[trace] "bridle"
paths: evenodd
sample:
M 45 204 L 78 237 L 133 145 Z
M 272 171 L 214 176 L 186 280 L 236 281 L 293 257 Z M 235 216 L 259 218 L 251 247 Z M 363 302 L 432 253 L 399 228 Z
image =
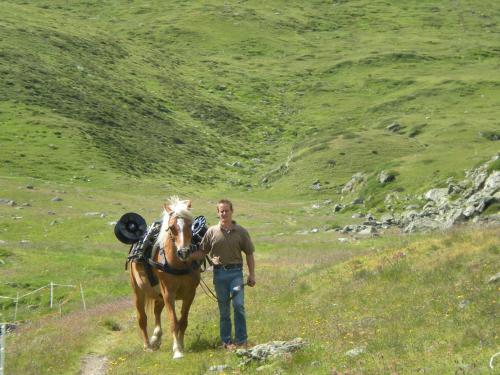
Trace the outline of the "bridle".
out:
M 169 220 L 173 220 L 172 224 L 170 224 L 166 230 L 168 236 L 167 239 L 170 239 L 174 248 L 175 254 L 183 263 L 186 263 L 188 258 L 190 254 L 197 250 L 197 246 L 191 242 L 190 246 L 185 246 L 181 248 L 177 248 L 175 241 L 175 234 L 178 233 L 176 226 L 177 221 L 179 218 L 175 213 Z M 185 218 L 181 217 L 181 219 L 186 220 Z M 191 226 L 188 227 L 191 228 Z

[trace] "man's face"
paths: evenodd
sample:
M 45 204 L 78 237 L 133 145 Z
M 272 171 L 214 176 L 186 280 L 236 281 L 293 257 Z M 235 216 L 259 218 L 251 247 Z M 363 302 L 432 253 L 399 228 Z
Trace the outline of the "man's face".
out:
M 230 206 L 226 203 L 222 203 L 217 206 L 217 210 L 219 215 L 220 220 L 224 223 L 230 223 L 232 220 L 232 212 Z

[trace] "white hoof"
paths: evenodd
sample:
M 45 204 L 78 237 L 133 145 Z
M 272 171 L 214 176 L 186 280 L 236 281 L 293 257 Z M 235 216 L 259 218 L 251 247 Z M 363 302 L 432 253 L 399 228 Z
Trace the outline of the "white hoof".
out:
M 179 359 L 184 357 L 184 354 L 178 351 L 174 353 L 173 358 L 174 359 Z

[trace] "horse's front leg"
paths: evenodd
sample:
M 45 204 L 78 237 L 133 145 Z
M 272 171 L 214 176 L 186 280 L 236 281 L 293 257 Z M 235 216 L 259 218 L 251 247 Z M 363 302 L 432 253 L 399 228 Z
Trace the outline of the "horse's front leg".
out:
M 166 293 L 164 299 L 168 314 L 168 318 L 170 321 L 170 329 L 173 339 L 173 358 L 178 359 L 183 357 L 182 349 L 179 343 L 179 321 L 178 321 L 175 309 L 175 296 L 170 295 Z
M 162 331 L 161 326 L 161 313 L 163 309 L 164 305 L 164 301 L 162 300 L 155 300 L 154 310 L 155 320 L 155 326 L 151 339 L 150 344 L 153 350 L 158 350 L 161 344 Z
M 178 332 L 179 343 L 181 350 L 184 351 L 184 340 L 185 332 L 187 328 L 188 324 L 188 317 L 190 309 L 191 306 L 195 296 L 195 290 L 193 290 L 193 292 L 183 300 L 181 311 L 181 318 L 179 321 L 179 334 Z

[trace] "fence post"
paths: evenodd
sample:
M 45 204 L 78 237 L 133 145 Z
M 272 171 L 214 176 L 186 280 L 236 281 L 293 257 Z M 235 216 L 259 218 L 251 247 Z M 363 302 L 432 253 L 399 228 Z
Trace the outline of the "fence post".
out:
M 15 323 L 17 319 L 18 306 L 19 300 L 19 292 L 17 292 L 17 296 L 15 302 L 14 320 Z
M 1 323 L 3 324 L 0 324 L 0 375 L 4 375 L 5 355 L 5 344 L 6 328 L 5 323 Z
M 50 307 L 52 310 L 53 306 L 53 289 L 54 285 L 52 281 L 50 283 Z
M 86 312 L 87 310 L 85 301 L 83 288 L 81 282 L 80 284 L 80 288 L 82 300 L 84 311 Z

